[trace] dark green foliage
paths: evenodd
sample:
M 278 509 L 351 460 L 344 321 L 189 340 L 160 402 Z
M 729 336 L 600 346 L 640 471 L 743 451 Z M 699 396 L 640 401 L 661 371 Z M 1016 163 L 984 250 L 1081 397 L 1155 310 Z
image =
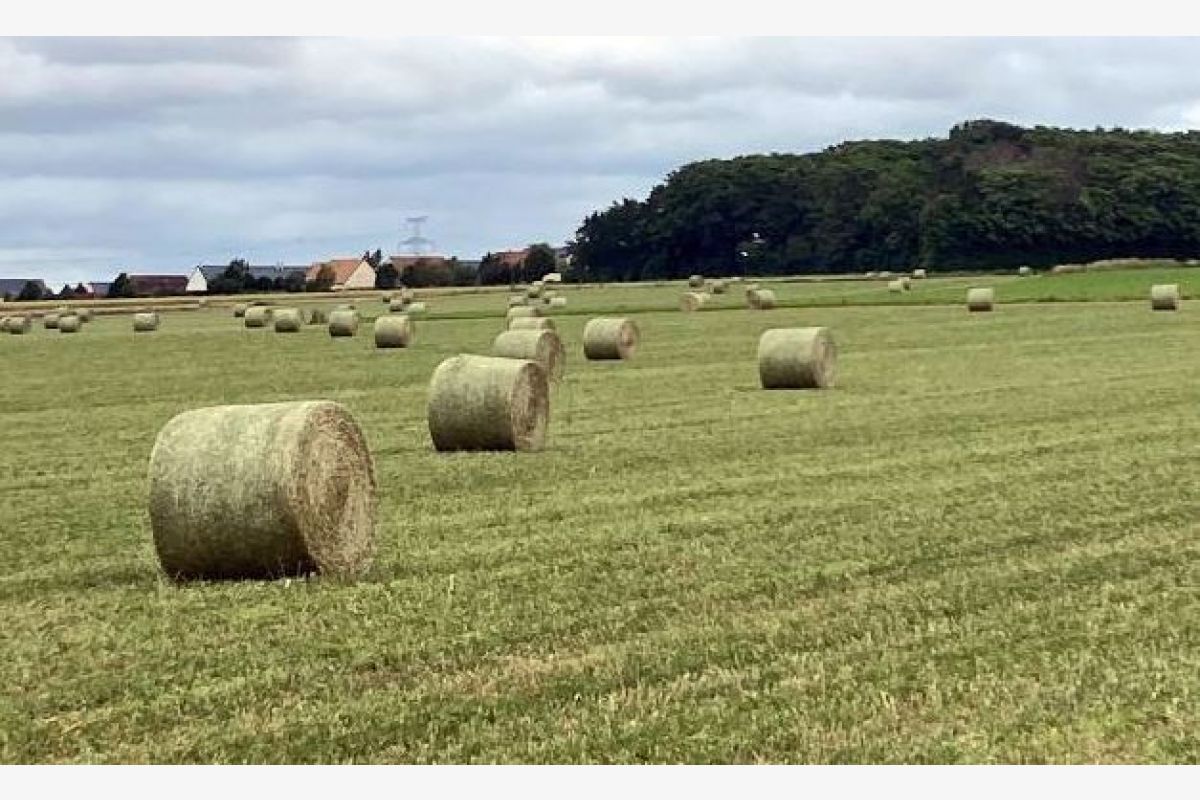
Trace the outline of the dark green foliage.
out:
M 136 296 L 132 284 L 126 272 L 121 272 L 114 280 L 110 286 L 107 297 L 112 298 L 127 298 Z
M 1039 266 L 1122 257 L 1194 257 L 1200 250 L 1200 132 L 1169 134 L 1115 130 L 1077 131 L 1040 127 L 1030 129 L 984 119 L 955 126 L 945 140 L 849 142 L 809 155 L 772 154 L 698 162 L 677 169 L 643 201 L 626 199 L 586 218 L 577 233 L 570 279 L 603 281 L 685 277 L 695 272 L 711 275 L 819 273 L 879 269 Z
M 375 288 L 380 289 L 391 289 L 395 288 L 399 280 L 399 273 L 394 265 L 390 261 L 378 267 L 376 271 Z
M 557 260 L 553 249 L 546 243 L 538 243 L 530 246 L 522 265 L 523 280 L 528 281 L 539 280 L 548 273 L 557 271 Z
M 331 291 L 336 277 L 333 269 L 330 265 L 326 264 L 319 269 L 314 279 L 306 284 L 306 290 L 313 292 L 324 292 Z

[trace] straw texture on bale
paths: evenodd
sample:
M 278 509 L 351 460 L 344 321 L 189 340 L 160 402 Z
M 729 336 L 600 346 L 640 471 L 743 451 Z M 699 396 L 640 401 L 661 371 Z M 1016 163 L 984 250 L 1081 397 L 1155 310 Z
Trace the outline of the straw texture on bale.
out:
M 707 293 L 703 292 L 687 292 L 682 295 L 680 301 L 680 309 L 685 312 L 693 312 L 698 310 L 708 303 L 711 296 Z
M 562 308 L 567 306 L 567 298 L 563 296 L 556 296 L 551 299 L 549 304 L 551 308 Z
M 244 313 L 244 326 L 248 328 L 265 328 L 272 318 L 272 309 L 264 306 L 249 306 Z
M 967 293 L 967 306 L 969 311 L 978 312 L 992 311 L 994 303 L 994 290 L 991 288 L 970 288 Z
M 28 333 L 31 328 L 31 319 L 27 316 L 19 315 L 9 318 L 7 326 L 7 331 L 11 334 L 19 335 Z
M 776 304 L 776 297 L 773 290 L 765 289 L 753 289 L 747 291 L 746 297 L 749 308 L 757 310 L 769 310 L 775 308 Z
M 636 350 L 639 338 L 639 330 L 632 320 L 625 318 L 596 318 L 589 321 L 585 326 L 583 334 L 583 344 L 585 357 L 590 360 L 621 360 L 631 358 Z
M 405 314 L 412 316 L 420 316 L 425 314 L 427 310 L 426 304 L 423 302 L 410 302 L 405 309 Z
M 716 280 L 711 283 L 710 290 L 712 294 L 722 294 L 726 293 L 728 284 L 725 280 Z
M 1152 310 L 1177 310 L 1180 303 L 1180 292 L 1178 284 L 1159 284 L 1152 286 L 1150 295 L 1151 303 Z
M 691 288 L 702 288 L 705 282 L 703 276 L 698 274 L 694 274 L 688 277 L 688 286 Z
M 57 329 L 60 316 L 56 313 L 46 313 L 42 319 L 43 325 L 45 329 Z
M 1028 266 L 1021 266 L 1018 270 L 1018 275 L 1023 276 L 1029 276 L 1033 274 L 1032 268 Z
M 151 332 L 156 331 L 159 326 L 159 315 L 155 312 L 141 312 L 133 314 L 133 332 Z
M 400 348 L 407 347 L 411 341 L 414 334 L 414 325 L 407 315 L 385 315 L 377 318 L 374 323 L 374 340 L 377 348 Z
M 335 310 L 328 316 L 328 331 L 331 337 L 352 337 L 356 335 L 359 327 L 359 318 L 356 310 Z
M 71 314 L 59 317 L 58 330 L 63 333 L 75 333 L 79 331 L 82 323 L 81 319 L 76 315 Z
M 566 355 L 563 342 L 554 330 L 509 330 L 499 334 L 493 342 L 492 355 L 504 358 L 530 360 L 540 364 L 550 382 L 558 382 L 562 378 Z
M 758 361 L 761 384 L 764 389 L 797 388 L 828 388 L 834 384 L 837 356 L 836 347 L 828 329 L 823 327 L 773 329 L 765 331 L 760 338 L 758 349 Z
M 556 331 L 556 326 L 554 320 L 543 317 L 518 317 L 509 321 L 508 326 L 508 330 L 547 330 Z
M 89 309 L 79 309 L 76 313 L 76 315 L 79 319 L 81 323 L 90 323 L 93 319 L 93 312 Z
M 435 449 L 439 451 L 470 450 L 504 450 L 537 451 L 544 447 L 549 414 L 549 385 L 545 371 L 535 361 L 470 355 L 459 355 L 443 361 L 435 370 L 430 383 L 428 413 L 428 424 Z
M 163 571 L 175 579 L 267 578 L 315 573 L 351 576 L 364 570 L 373 555 L 376 500 L 376 483 L 371 455 L 361 429 L 345 407 L 325 400 L 268 404 L 224 406 L 196 409 L 173 417 L 160 432 L 151 454 L 149 470 L 149 508 L 155 548 Z
M 541 308 L 536 306 L 515 306 L 508 309 L 506 316 L 508 323 L 517 318 L 540 317 L 543 315 Z
M 305 324 L 304 318 L 299 310 L 295 308 L 282 308 L 276 310 L 273 316 L 274 330 L 277 332 L 299 332 Z
M 233 306 L 233 316 L 236 318 L 244 318 L 248 309 L 248 305 L 244 303 L 238 303 Z
M 911 278 L 916 279 L 923 279 L 927 278 L 927 273 L 926 269 L 922 268 L 918 268 L 913 270 Z

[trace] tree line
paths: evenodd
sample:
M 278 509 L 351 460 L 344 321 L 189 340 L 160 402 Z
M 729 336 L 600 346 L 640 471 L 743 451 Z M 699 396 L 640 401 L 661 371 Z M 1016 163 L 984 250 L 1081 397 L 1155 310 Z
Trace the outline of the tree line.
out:
M 931 270 L 1047 265 L 1127 257 L 1193 258 L 1200 254 L 1200 132 L 1164 133 L 1118 129 L 1083 131 L 1044 127 L 1025 128 L 991 119 L 957 124 L 945 139 L 854 141 L 811 154 L 771 154 L 695 162 L 675 170 L 643 200 L 626 198 L 586 217 L 575 235 L 571 280 L 612 281 L 685 277 L 696 272 L 717 276 L 822 273 L 921 266 Z

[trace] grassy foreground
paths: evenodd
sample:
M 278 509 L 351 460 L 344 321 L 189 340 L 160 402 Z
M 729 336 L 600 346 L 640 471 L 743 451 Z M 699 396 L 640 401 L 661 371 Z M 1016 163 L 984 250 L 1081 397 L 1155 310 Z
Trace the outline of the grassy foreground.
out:
M 487 350 L 500 325 L 502 298 L 482 295 L 440 300 L 430 311 L 456 318 L 420 322 L 414 349 L 376 352 L 366 329 L 355 340 L 332 340 L 318 327 L 291 336 L 242 329 L 223 309 L 166 314 L 159 333 L 134 336 L 127 317 L 100 318 L 80 334 L 0 335 L 0 424 L 0 761 L 364 761 L 1193 762 L 1200 757 L 1200 458 L 1199 305 L 1171 315 L 1149 312 L 1142 271 L 1134 303 L 1010 306 L 971 316 L 958 305 L 639 313 L 644 345 L 631 363 L 585 363 L 579 350 L 585 314 L 561 316 L 569 354 L 566 383 L 554 395 L 549 450 L 540 454 L 434 454 L 424 422 L 426 380 L 444 356 Z M 176 413 L 196 406 L 309 398 L 340 400 L 358 417 L 372 445 L 381 491 L 378 558 L 367 580 L 173 585 L 158 577 L 145 509 L 147 457 L 159 428 Z M 825 393 L 758 390 L 755 343 L 766 327 L 830 325 L 841 349 L 839 388 Z M 572 311 L 672 305 L 678 287 L 568 290 Z

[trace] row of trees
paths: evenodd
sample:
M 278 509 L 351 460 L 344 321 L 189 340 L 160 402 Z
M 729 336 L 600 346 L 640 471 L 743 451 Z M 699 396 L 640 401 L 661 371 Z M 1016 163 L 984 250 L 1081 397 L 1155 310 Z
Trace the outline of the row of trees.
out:
M 986 119 L 957 125 L 944 140 L 848 142 L 811 155 L 770 154 L 692 163 L 673 172 L 643 200 L 625 199 L 585 218 L 575 237 L 574 280 L 628 280 L 683 277 L 698 271 L 713 275 L 812 273 L 921 266 L 932 270 L 1043 265 L 1124 257 L 1194 257 L 1200 253 L 1200 134 L 1113 130 L 1078 131 L 1043 127 L 1029 129 Z

